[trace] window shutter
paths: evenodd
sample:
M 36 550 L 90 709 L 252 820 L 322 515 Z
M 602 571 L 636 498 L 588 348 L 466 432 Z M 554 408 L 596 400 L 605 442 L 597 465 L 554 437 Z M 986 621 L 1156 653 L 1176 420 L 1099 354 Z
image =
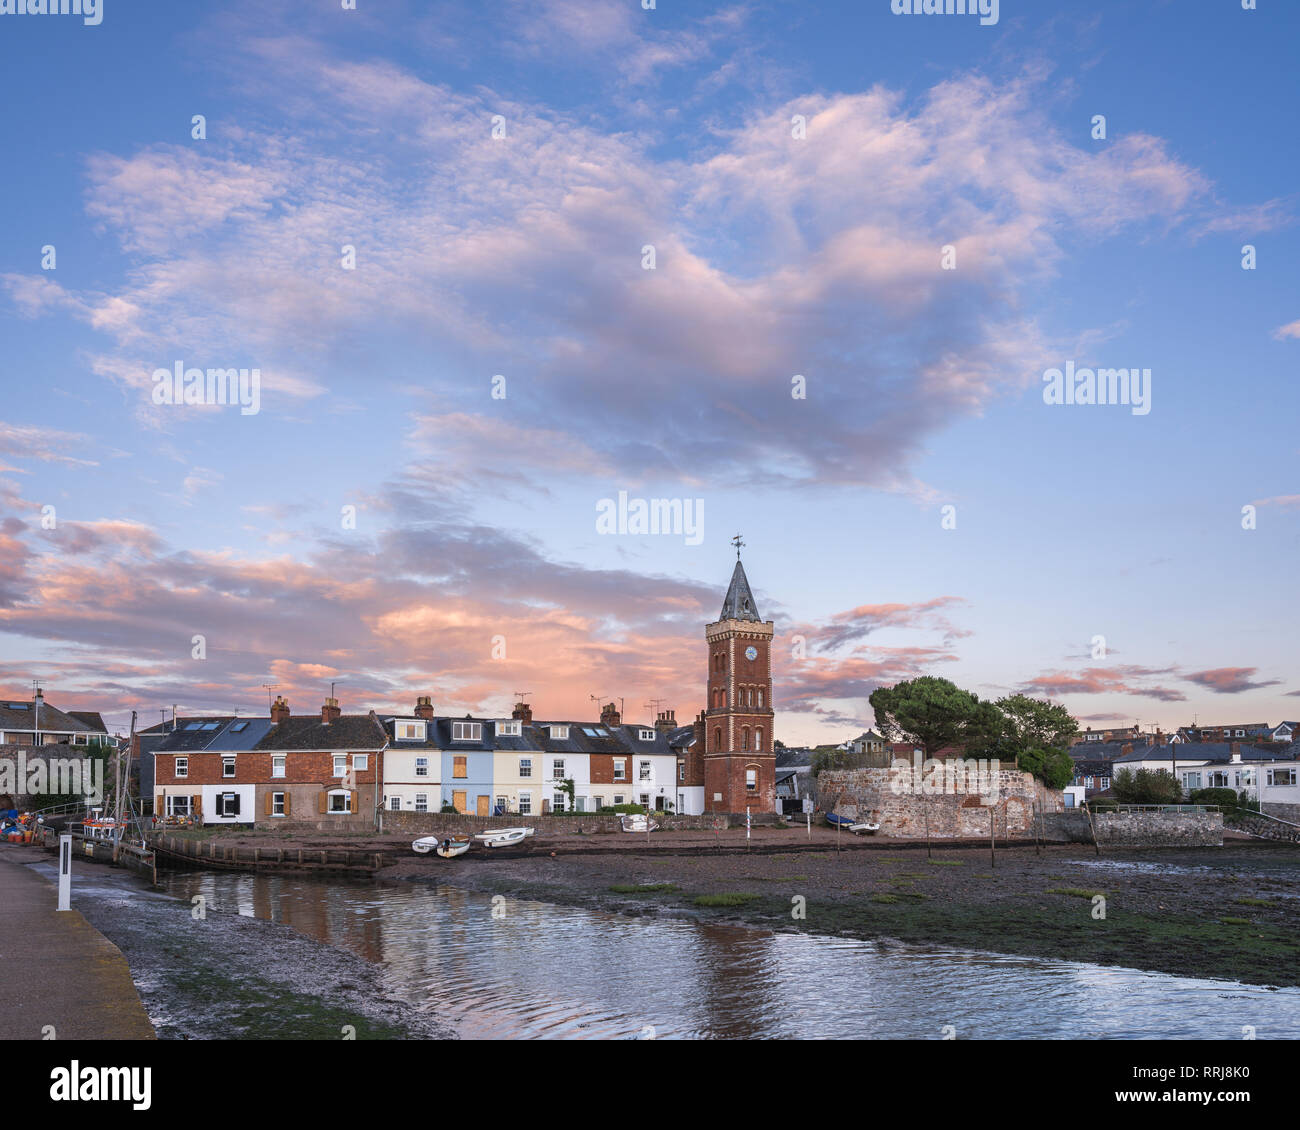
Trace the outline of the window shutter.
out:
M 269 791 L 265 793 L 264 810 L 264 814 L 268 816 L 273 815 L 273 793 Z
M 283 814 L 287 817 L 290 813 L 290 795 L 288 791 L 285 791 L 283 795 Z
M 327 813 L 328 796 L 327 792 L 323 790 L 318 794 L 318 812 L 323 813 Z
M 359 795 L 359 790 L 352 790 L 349 794 L 350 799 L 349 806 L 350 812 L 355 813 L 359 811 L 358 801 Z
M 240 794 L 236 793 L 232 794 L 233 804 L 233 808 L 228 809 L 227 815 L 239 815 L 241 810 L 241 799 Z
M 202 809 L 201 802 L 201 795 L 195 795 L 191 797 L 192 807 L 192 813 L 196 815 L 201 814 Z

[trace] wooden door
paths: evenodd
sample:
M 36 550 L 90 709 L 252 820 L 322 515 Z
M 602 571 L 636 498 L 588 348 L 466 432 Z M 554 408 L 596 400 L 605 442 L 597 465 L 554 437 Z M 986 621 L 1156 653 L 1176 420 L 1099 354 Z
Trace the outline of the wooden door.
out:
M 489 805 L 490 799 L 488 796 L 480 795 L 477 798 L 477 803 L 476 814 L 481 817 L 487 817 L 490 813 Z
M 467 793 L 464 791 L 453 791 L 453 805 L 457 812 L 464 814 L 466 813 Z

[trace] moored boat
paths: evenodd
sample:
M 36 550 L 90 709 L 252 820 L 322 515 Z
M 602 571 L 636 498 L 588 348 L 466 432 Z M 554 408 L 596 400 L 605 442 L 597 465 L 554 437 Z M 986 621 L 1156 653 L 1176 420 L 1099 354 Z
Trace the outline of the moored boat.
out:
M 659 830 L 660 824 L 647 814 L 624 814 L 621 818 L 621 827 L 624 832 L 644 832 Z
M 516 827 L 518 828 L 495 829 L 482 832 L 471 837 L 475 840 L 490 848 L 497 848 L 521 843 L 524 839 L 535 834 L 535 829 L 530 827 Z
M 433 852 L 444 858 L 452 858 L 468 849 L 471 842 L 469 838 L 464 836 L 446 837 L 432 835 L 416 839 L 412 844 L 412 849 L 419 854 L 426 854 Z

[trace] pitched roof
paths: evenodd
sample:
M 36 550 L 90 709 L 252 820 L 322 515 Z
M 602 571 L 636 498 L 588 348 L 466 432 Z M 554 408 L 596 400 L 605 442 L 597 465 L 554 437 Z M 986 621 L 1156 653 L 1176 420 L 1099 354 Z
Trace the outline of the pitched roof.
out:
M 719 618 L 723 620 L 730 619 L 761 622 L 753 595 L 742 564 L 738 558 Z
M 1147 762 L 1177 762 L 1191 769 L 1196 763 L 1229 764 L 1232 758 L 1231 746 L 1236 743 L 1240 748 L 1240 757 L 1243 762 L 1290 760 L 1295 754 L 1287 752 L 1292 746 L 1276 750 L 1240 743 L 1214 742 L 1200 742 L 1174 746 L 1136 747 L 1132 753 L 1115 759 L 1116 763 Z
M 107 733 L 107 729 L 100 712 L 90 711 L 68 711 L 68 715 L 95 730 Z
M 22 701 L 5 700 L 0 702 L 0 730 L 34 732 L 37 727 L 37 715 L 33 700 Z M 63 732 L 82 733 L 97 732 L 94 727 L 72 715 L 61 711 L 45 701 L 39 710 L 39 728 L 41 732 Z M 99 731 L 103 729 L 101 720 Z
M 324 724 L 319 713 L 297 717 L 291 716 L 280 721 L 253 748 L 259 751 L 294 750 L 316 750 L 377 751 L 383 749 L 387 743 L 387 734 L 376 718 L 370 715 L 341 715 L 328 724 Z

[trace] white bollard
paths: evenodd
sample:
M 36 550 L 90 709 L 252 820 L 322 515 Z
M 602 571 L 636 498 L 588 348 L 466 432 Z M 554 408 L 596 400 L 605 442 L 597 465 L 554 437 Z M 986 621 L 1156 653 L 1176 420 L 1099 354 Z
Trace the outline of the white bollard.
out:
M 61 834 L 59 842 L 59 865 L 58 898 L 57 911 L 70 911 L 70 890 L 72 846 L 72 837 L 68 834 Z

